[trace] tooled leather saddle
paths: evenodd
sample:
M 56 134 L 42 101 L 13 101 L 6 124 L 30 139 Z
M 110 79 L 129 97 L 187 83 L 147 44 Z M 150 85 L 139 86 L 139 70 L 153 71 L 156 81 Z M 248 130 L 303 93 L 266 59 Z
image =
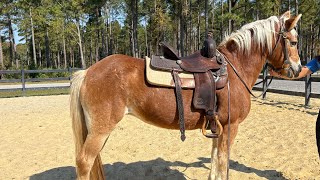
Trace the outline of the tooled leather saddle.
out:
M 181 140 L 184 141 L 185 137 L 184 112 L 182 95 L 181 80 L 179 76 L 180 72 L 194 73 L 195 85 L 193 98 L 192 102 L 195 109 L 205 110 L 205 118 L 204 125 L 207 129 L 209 125 L 212 133 L 213 134 L 207 134 L 203 132 L 206 137 L 213 138 L 218 138 L 217 127 L 217 120 L 218 122 L 216 90 L 224 87 L 228 81 L 227 68 L 225 59 L 216 49 L 215 41 L 209 36 L 204 42 L 202 49 L 186 57 L 180 57 L 177 55 L 177 51 L 165 43 L 160 43 L 163 52 L 163 56 L 157 56 L 153 55 L 150 64 L 153 68 L 165 71 L 171 71 L 174 80 L 175 86 L 176 99 L 178 111 L 181 136 Z

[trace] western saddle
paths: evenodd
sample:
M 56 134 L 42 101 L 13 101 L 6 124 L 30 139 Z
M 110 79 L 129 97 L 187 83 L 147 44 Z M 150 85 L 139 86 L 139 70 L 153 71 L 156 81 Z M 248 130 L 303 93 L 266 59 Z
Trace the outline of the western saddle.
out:
M 173 78 L 175 85 L 176 100 L 179 117 L 180 130 L 181 134 L 181 140 L 185 141 L 185 134 L 184 113 L 181 83 L 179 73 L 183 72 L 192 73 L 194 74 L 195 84 L 194 93 L 192 102 L 195 109 L 205 110 L 205 117 L 202 129 L 203 134 L 207 137 L 212 138 L 217 138 L 222 132 L 222 128 L 218 118 L 217 107 L 217 101 L 216 90 L 224 87 L 228 80 L 226 61 L 222 55 L 216 49 L 216 44 L 212 37 L 208 37 L 204 42 L 202 49 L 186 57 L 180 57 L 177 55 L 177 51 L 165 43 L 160 43 L 163 52 L 163 56 L 152 56 L 151 63 L 151 67 L 164 71 L 168 71 L 172 73 Z M 212 134 L 207 134 L 205 130 L 210 127 Z M 219 132 L 216 130 L 219 124 Z

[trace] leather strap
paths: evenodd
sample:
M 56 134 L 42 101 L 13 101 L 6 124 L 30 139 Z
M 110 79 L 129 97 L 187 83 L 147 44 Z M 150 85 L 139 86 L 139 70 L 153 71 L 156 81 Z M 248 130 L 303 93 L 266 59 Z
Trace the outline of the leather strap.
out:
M 268 88 L 266 88 L 266 90 L 262 92 L 259 96 L 254 95 L 251 90 L 241 77 L 240 75 L 234 66 L 230 61 L 225 55 L 221 53 L 225 58 L 225 59 L 229 65 L 230 65 L 232 69 L 238 77 L 245 87 L 252 97 L 253 96 L 254 98 L 258 98 L 260 97 L 264 94 L 265 94 Z M 267 87 L 271 84 L 272 80 L 273 79 L 271 79 L 268 85 L 267 86 Z
M 178 72 L 174 70 L 172 70 L 172 73 L 175 84 L 176 101 L 177 105 L 179 118 L 179 122 L 181 135 L 181 140 L 184 141 L 186 139 L 185 132 L 184 112 L 184 111 L 182 95 L 181 81 L 178 75 Z

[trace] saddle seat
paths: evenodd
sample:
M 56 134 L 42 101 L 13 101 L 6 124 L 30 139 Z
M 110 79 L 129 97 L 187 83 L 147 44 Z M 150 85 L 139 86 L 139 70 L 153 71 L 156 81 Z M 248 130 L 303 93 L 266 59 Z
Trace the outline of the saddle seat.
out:
M 151 63 L 151 67 L 152 66 L 158 69 L 166 70 L 170 71 L 174 69 L 180 72 L 185 71 L 193 73 L 197 73 L 206 72 L 209 70 L 218 70 L 220 69 L 224 59 L 218 54 L 217 56 L 211 57 L 206 57 L 201 54 L 205 54 L 203 49 L 196 52 L 186 57 L 179 57 L 174 49 L 165 43 L 163 41 L 160 45 L 162 49 L 163 53 L 163 56 L 153 56 Z M 216 49 L 213 50 L 216 51 Z
M 181 139 L 184 141 L 185 137 L 184 133 L 185 129 L 184 126 L 183 103 L 181 88 L 182 81 L 178 73 L 192 73 L 194 76 L 195 86 L 194 88 L 193 105 L 195 109 L 205 110 L 205 120 L 202 129 L 203 134 L 207 137 L 212 138 L 217 138 L 222 133 L 222 129 L 221 125 L 219 126 L 220 130 L 218 135 L 216 128 L 219 123 L 216 102 L 216 90 L 224 87 L 228 81 L 227 68 L 225 59 L 216 49 L 214 40 L 211 38 L 207 38 L 204 43 L 204 47 L 200 50 L 186 57 L 180 57 L 177 55 L 177 51 L 165 43 L 160 43 L 163 52 L 163 56 L 152 56 L 150 66 L 155 69 L 169 72 L 172 74 L 175 86 L 176 98 L 180 122 Z M 205 130 L 209 125 L 210 123 L 212 134 L 206 134 Z

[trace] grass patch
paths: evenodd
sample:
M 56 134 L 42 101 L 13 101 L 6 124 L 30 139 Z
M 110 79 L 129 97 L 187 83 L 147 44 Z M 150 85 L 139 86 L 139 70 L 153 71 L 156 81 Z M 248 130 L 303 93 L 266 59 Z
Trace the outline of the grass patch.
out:
M 14 97 L 31 96 L 41 96 L 56 95 L 69 94 L 70 88 L 52 88 L 48 89 L 37 89 L 27 90 L 24 92 L 20 91 L 22 90 L 8 91 L 0 91 L 0 98 L 9 98 Z

